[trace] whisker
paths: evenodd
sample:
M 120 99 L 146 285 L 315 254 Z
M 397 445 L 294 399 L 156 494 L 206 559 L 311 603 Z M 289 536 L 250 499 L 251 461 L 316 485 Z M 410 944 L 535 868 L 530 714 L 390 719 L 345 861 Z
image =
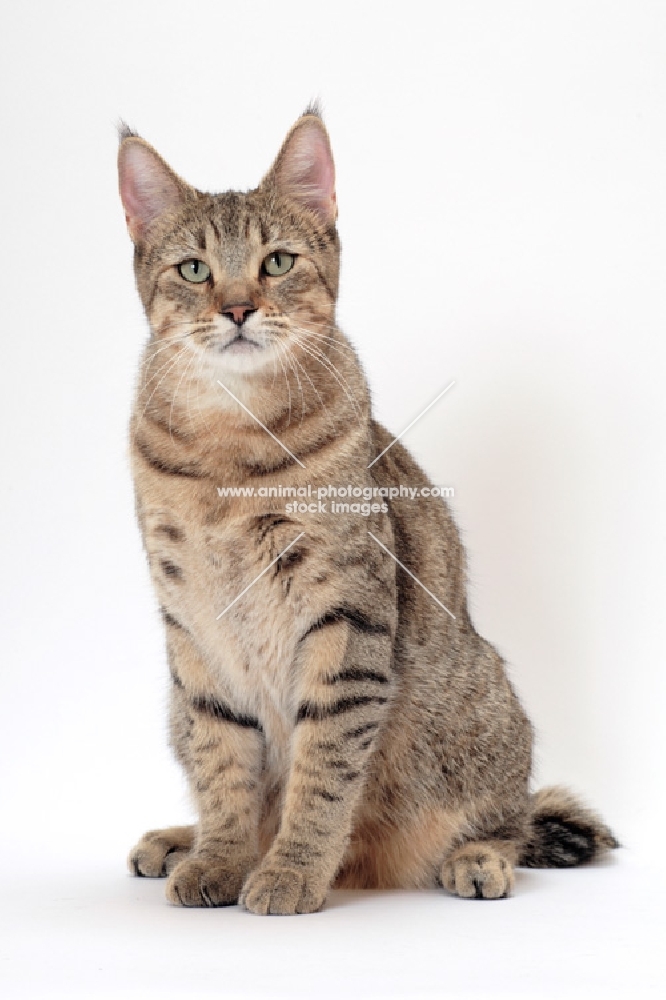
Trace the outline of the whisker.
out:
M 291 328 L 296 334 L 300 334 L 307 340 L 310 338 L 317 339 L 323 342 L 322 345 L 316 344 L 309 345 L 327 358 L 332 365 L 332 361 L 328 356 L 323 345 L 326 344 L 327 349 L 336 351 L 339 354 L 347 361 L 351 358 L 356 364 L 356 353 L 353 347 L 343 339 L 342 343 L 342 347 L 335 343 L 331 334 L 326 334 L 301 326 L 296 325 Z M 329 329 L 336 333 L 337 329 L 335 326 L 329 325 Z
M 157 338 L 162 338 L 164 333 L 171 329 L 178 328 L 184 328 L 198 326 L 203 326 L 207 327 L 215 325 L 215 320 L 189 320 L 168 318 L 163 321 L 161 326 L 156 329 Z
M 283 371 L 288 391 L 288 398 L 289 412 L 288 417 L 287 426 L 289 426 L 291 421 L 291 410 L 292 406 L 291 399 L 291 393 L 289 381 L 280 353 L 278 353 L 277 357 Z
M 145 405 L 138 422 L 137 427 L 139 426 L 144 417 L 150 402 L 161 384 L 167 376 L 172 367 L 176 364 L 181 355 L 187 351 L 187 346 L 180 349 L 174 358 L 164 366 L 163 367 L 169 366 L 151 393 Z
M 328 414 L 328 410 L 317 388 L 309 374 L 305 368 L 298 360 L 288 344 L 287 342 L 283 346 L 284 348 L 292 358 L 294 363 L 295 363 L 307 379 L 311 386 L 324 411 Z
M 139 391 L 141 392 L 145 391 L 154 379 L 169 365 L 173 358 L 169 358 L 163 362 L 151 376 L 149 379 L 145 380 L 140 384 Z M 177 350 L 175 357 L 177 357 L 188 348 L 186 344 Z
M 322 341 L 327 344 L 328 348 L 336 352 L 347 359 L 351 356 L 355 359 L 355 352 L 353 347 L 343 341 L 342 346 L 335 342 L 331 334 L 323 334 L 305 327 L 295 326 L 291 328 L 305 335 Z M 336 329 L 334 326 L 332 329 Z
M 284 353 L 285 358 L 291 369 L 295 374 L 301 397 L 302 404 L 301 407 L 301 418 L 299 423 L 302 424 L 305 414 L 305 399 L 302 386 L 298 372 L 294 366 L 291 359 L 290 352 L 285 351 L 287 346 L 276 341 L 276 343 Z
M 351 390 L 347 381 L 331 361 L 317 348 L 313 344 L 308 345 L 292 330 L 293 337 L 301 348 L 333 375 L 336 380 L 345 393 L 348 399 L 356 411 L 358 417 L 362 418 L 362 413 L 357 401 Z
M 197 371 L 194 377 L 191 374 L 188 379 L 186 398 L 186 410 L 191 430 L 196 434 L 196 427 L 193 418 L 190 405 L 190 396 L 193 381 L 199 378 L 202 370 L 203 358 L 203 354 L 197 358 L 199 363 Z
M 197 408 L 200 420 L 205 424 L 206 429 L 211 436 L 214 436 L 214 432 L 211 427 L 207 417 L 202 410 L 201 399 L 201 394 L 198 395 L 197 402 Z M 197 381 L 201 381 L 204 372 L 204 368 L 207 360 L 206 355 L 202 354 L 199 360 L 199 366 L 197 372 Z
M 174 346 L 173 342 L 170 343 L 160 348 L 153 351 L 151 355 L 142 360 L 140 374 L 145 377 L 149 373 L 141 371 L 156 360 L 158 355 Z M 186 338 L 178 338 L 181 343 Z
M 273 363 L 274 373 L 273 378 L 271 384 L 270 391 L 272 392 L 274 388 L 277 373 L 276 356 L 277 355 L 273 354 Z
M 317 330 L 306 326 L 286 321 L 273 321 L 266 319 L 262 326 L 268 327 L 273 334 L 276 329 L 283 333 L 292 330 L 325 342 L 329 349 L 333 350 L 343 356 L 352 357 L 355 361 L 356 355 L 354 347 L 341 335 L 340 341 L 335 340 L 334 334 L 340 332 L 334 323 L 320 323 Z M 322 330 L 327 331 L 323 334 Z
M 330 323 L 319 324 L 323 330 L 332 331 L 325 333 L 313 330 L 308 327 L 299 325 L 288 320 L 282 321 L 266 318 L 262 324 L 262 328 L 267 329 L 273 343 L 278 340 L 277 334 L 284 334 L 288 337 L 290 331 L 303 334 L 307 337 L 315 337 L 326 343 L 330 349 L 336 350 L 343 355 L 348 351 L 355 358 L 354 348 L 342 337 L 341 345 L 335 344 L 333 334 L 338 331 L 337 325 Z M 282 346 L 286 346 L 280 341 Z
M 172 426 L 172 421 L 175 401 L 179 389 L 184 377 L 197 357 L 196 353 L 192 353 L 192 355 L 184 369 L 177 384 L 176 388 L 173 394 L 169 412 L 169 432 L 171 440 L 173 441 Z
M 153 343 L 148 343 L 143 350 L 152 352 L 141 362 L 141 369 L 154 360 L 156 356 L 169 348 L 175 343 L 182 342 L 199 331 L 195 329 L 182 335 L 157 341 Z

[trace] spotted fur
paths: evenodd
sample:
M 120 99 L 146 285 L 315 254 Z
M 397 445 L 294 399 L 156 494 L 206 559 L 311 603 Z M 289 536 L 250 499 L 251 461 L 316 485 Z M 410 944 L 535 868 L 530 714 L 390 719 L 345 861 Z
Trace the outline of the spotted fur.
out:
M 167 897 L 175 904 L 202 906 L 241 903 L 257 914 L 306 912 L 320 908 L 330 886 L 411 888 L 440 885 L 463 896 L 498 897 L 511 891 L 513 864 L 556 865 L 584 862 L 616 843 L 608 829 L 567 794 L 554 790 L 529 797 L 532 731 L 495 649 L 476 632 L 467 609 L 464 548 L 445 502 L 394 500 L 371 515 L 286 512 L 284 498 L 218 496 L 217 486 L 427 484 L 426 476 L 399 442 L 367 469 L 392 438 L 372 417 L 367 384 L 354 350 L 334 323 L 340 258 L 333 166 L 328 137 L 316 109 L 310 109 L 294 126 L 264 181 L 248 193 L 204 194 L 182 181 L 143 139 L 124 128 L 119 155 L 121 193 L 134 246 L 137 287 L 150 325 L 131 422 L 131 450 L 138 516 L 164 624 L 171 675 L 171 741 L 186 772 L 198 815 L 197 825 L 150 832 L 135 847 L 129 862 L 135 874 L 167 875 Z M 277 277 L 267 274 L 261 262 L 277 251 L 294 255 L 294 268 Z M 211 270 L 202 283 L 187 282 L 178 266 L 194 258 Z M 378 539 L 451 613 L 444 611 L 374 540 Z

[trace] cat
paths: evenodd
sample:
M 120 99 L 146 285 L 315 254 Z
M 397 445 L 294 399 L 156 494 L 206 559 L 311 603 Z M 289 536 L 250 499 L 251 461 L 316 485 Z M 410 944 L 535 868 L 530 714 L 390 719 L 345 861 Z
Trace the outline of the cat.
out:
M 119 188 L 134 252 L 136 282 L 151 331 L 141 364 L 130 431 L 137 514 L 164 623 L 170 676 L 170 733 L 174 752 L 185 771 L 198 815 L 197 824 L 147 832 L 129 855 L 130 870 L 137 875 L 165 877 L 168 901 L 185 906 L 241 905 L 256 914 L 306 913 L 321 909 L 330 888 L 442 888 L 461 897 L 500 898 L 512 892 L 515 866 L 570 866 L 591 860 L 619 844 L 604 823 L 567 791 L 556 787 L 530 794 L 532 730 L 496 650 L 475 631 L 466 605 L 465 552 L 445 501 L 383 496 L 380 487 L 429 482 L 404 446 L 372 417 L 368 387 L 356 353 L 335 323 L 340 257 L 333 161 L 329 138 L 318 109 L 312 106 L 296 121 L 263 181 L 249 193 L 204 194 L 182 181 L 150 145 L 125 126 L 120 132 Z M 294 490 L 312 483 L 369 490 L 378 503 L 334 515 L 325 505 L 286 505 L 277 488 L 288 483 Z M 254 495 L 230 496 L 227 487 L 254 488 Z

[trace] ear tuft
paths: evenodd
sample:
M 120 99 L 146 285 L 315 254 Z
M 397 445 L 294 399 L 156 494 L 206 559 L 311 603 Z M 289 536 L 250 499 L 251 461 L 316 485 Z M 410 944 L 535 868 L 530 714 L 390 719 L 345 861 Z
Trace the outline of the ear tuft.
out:
M 275 162 L 264 180 L 263 185 L 271 186 L 281 194 L 291 198 L 318 215 L 320 220 L 328 224 L 334 224 L 337 217 L 337 208 L 335 190 L 335 169 L 328 135 L 320 116 L 319 106 L 313 105 L 297 121 L 287 136 Z
M 120 144 L 124 139 L 132 137 L 139 137 L 137 132 L 130 127 L 123 119 L 119 119 L 116 126 Z
M 304 111 L 301 117 L 311 116 L 319 118 L 323 121 L 323 112 L 321 102 L 318 97 L 310 102 Z
M 133 241 L 139 242 L 155 219 L 176 209 L 190 196 L 193 190 L 180 179 L 150 145 L 123 124 L 119 130 L 121 142 L 118 157 L 120 195 L 125 211 L 128 228 Z

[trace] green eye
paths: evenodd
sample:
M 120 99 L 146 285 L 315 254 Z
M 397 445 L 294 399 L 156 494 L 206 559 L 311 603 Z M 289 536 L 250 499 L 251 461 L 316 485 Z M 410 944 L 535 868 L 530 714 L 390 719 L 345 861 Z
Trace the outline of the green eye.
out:
M 183 262 L 178 266 L 179 274 L 186 280 L 193 283 L 202 283 L 206 281 L 210 275 L 210 268 L 203 261 L 196 259 L 192 259 Z
M 263 267 L 266 273 L 271 276 L 280 276 L 285 274 L 293 267 L 295 260 L 295 255 L 281 251 L 277 251 L 266 257 L 263 262 Z

